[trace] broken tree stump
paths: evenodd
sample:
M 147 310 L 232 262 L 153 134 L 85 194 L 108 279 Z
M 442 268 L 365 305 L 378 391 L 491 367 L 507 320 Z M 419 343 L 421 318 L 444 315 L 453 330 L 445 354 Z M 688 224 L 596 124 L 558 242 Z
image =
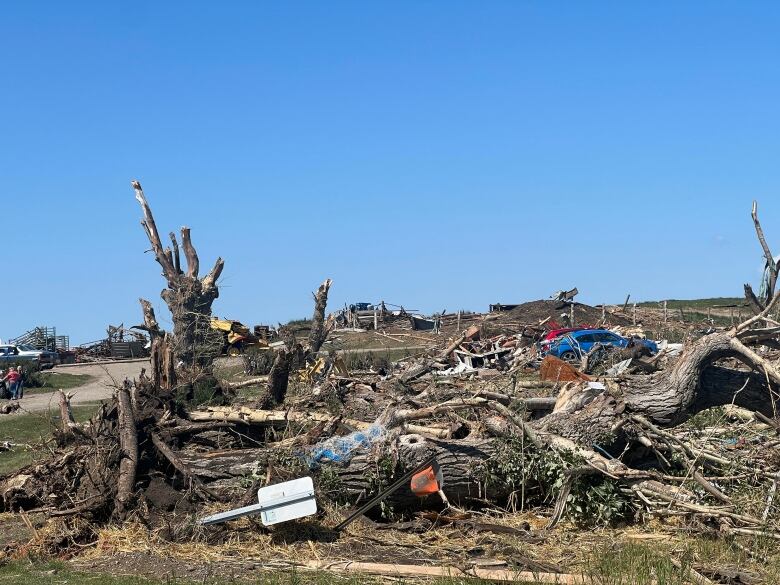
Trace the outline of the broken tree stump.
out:
M 195 365 L 208 366 L 221 347 L 221 335 L 210 328 L 212 302 L 219 296 L 217 281 L 221 274 L 224 266 L 224 261 L 218 257 L 210 272 L 201 278 L 199 274 L 199 259 L 190 237 L 190 229 L 186 226 L 181 228 L 182 247 L 187 261 L 187 272 L 182 271 L 179 253 L 179 247 L 174 233 L 169 233 L 174 248 L 164 248 L 150 207 L 139 182 L 132 181 L 136 199 L 140 204 L 144 217 L 141 222 L 152 248 L 156 260 L 160 265 L 168 287 L 161 292 L 161 297 L 167 305 L 171 313 L 174 327 L 171 343 L 176 363 L 180 362 L 189 367 Z

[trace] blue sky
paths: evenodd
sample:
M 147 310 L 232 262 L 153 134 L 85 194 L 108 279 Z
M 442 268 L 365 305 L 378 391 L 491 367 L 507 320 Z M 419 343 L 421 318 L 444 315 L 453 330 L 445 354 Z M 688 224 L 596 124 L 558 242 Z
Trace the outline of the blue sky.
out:
M 334 278 L 331 307 L 354 301 L 385 301 L 427 311 L 487 308 L 488 303 L 541 299 L 557 289 L 579 286 L 583 302 L 621 302 L 629 292 L 639 300 L 740 294 L 743 281 L 757 282 L 762 261 L 748 213 L 756 197 L 769 241 L 780 254 L 780 131 L 779 4 L 771 2 L 229 2 L 27 2 L 0 6 L 0 176 L 3 192 L 6 309 L 0 313 L 0 337 L 13 336 L 36 324 L 55 325 L 77 343 L 103 337 L 106 324 L 140 322 L 138 296 L 149 298 L 163 312 L 159 293 L 164 284 L 146 243 L 129 180 L 141 180 L 163 233 L 189 225 L 204 267 L 221 255 L 227 260 L 215 313 L 252 323 L 284 321 L 311 313 L 311 292 L 327 276 Z

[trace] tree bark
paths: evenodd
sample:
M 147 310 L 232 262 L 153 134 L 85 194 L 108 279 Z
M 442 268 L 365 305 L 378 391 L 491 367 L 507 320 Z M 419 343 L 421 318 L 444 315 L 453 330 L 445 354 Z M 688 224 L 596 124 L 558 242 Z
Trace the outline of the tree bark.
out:
M 115 512 L 120 518 L 124 517 L 128 509 L 134 491 L 138 459 L 138 443 L 137 430 L 128 385 L 126 384 L 118 390 L 118 425 L 121 456 L 119 467 Z
M 325 320 L 325 312 L 329 290 L 333 280 L 328 278 L 320 285 L 316 294 L 314 294 L 315 305 L 312 320 L 312 324 L 308 341 L 307 353 L 314 354 L 318 353 L 334 324 Z
M 283 404 L 289 384 L 289 376 L 294 353 L 290 350 L 283 347 L 277 351 L 268 379 L 267 394 L 260 402 L 260 407 L 267 407 L 276 404 Z
M 453 440 L 438 440 L 415 434 L 404 434 L 397 437 L 393 445 L 397 452 L 396 476 L 417 466 L 430 456 L 435 455 L 444 477 L 443 489 L 448 499 L 453 503 L 464 503 L 470 498 L 503 498 L 509 493 L 498 491 L 486 494 L 474 472 L 476 468 L 496 452 L 499 444 L 493 438 Z M 209 479 L 232 478 L 237 482 L 250 473 L 256 473 L 258 465 L 267 460 L 273 451 L 272 447 L 200 453 L 180 453 L 181 460 L 193 474 Z M 326 466 L 336 474 L 343 494 L 355 501 L 377 491 L 377 477 L 379 473 L 375 457 L 362 453 L 355 455 L 346 466 L 330 465 Z M 409 489 L 401 489 L 389 498 L 388 502 L 400 508 L 413 508 L 421 502 Z
M 150 356 L 151 377 L 154 388 L 167 391 L 173 389 L 177 383 L 177 378 L 174 355 L 169 334 L 160 329 L 151 303 L 144 299 L 138 299 L 142 307 L 145 324 L 134 327 L 149 332 L 151 345 Z
M 205 487 L 200 479 L 181 458 L 162 438 L 157 432 L 151 432 L 151 438 L 152 442 L 159 453 L 169 461 L 173 467 L 187 479 L 198 492 L 211 499 L 218 499 L 215 493 Z
M 539 421 L 539 428 L 573 440 L 583 445 L 608 444 L 614 439 L 615 428 L 624 412 L 639 413 L 658 426 L 667 427 L 681 423 L 697 412 L 709 407 L 733 403 L 767 414 L 773 413 L 772 398 L 766 386 L 766 377 L 775 378 L 777 372 L 771 367 L 764 375 L 716 366 L 714 362 L 727 357 L 735 357 L 755 367 L 760 365 L 760 358 L 738 340 L 734 331 L 710 334 L 689 346 L 671 369 L 649 375 L 628 377 L 625 381 L 610 386 L 606 392 L 594 392 L 589 396 L 583 394 L 590 391 L 583 387 L 578 394 L 575 390 L 567 402 L 576 404 L 576 408 L 567 408 L 566 404 L 558 404 L 555 411 Z
M 466 503 L 470 498 L 478 498 L 499 500 L 509 494 L 505 492 L 486 494 L 474 472 L 477 467 L 482 464 L 496 452 L 498 445 L 495 439 L 434 440 L 415 434 L 405 434 L 398 437 L 394 444 L 397 451 L 397 476 L 417 466 L 429 457 L 434 455 L 443 475 L 443 489 L 449 501 L 454 504 Z M 337 476 L 342 489 L 356 500 L 377 491 L 376 479 L 378 471 L 375 459 L 365 455 L 357 455 L 344 467 L 330 466 Z M 400 489 L 388 498 L 388 503 L 400 509 L 410 509 L 418 506 L 424 502 L 408 489 Z
M 63 435 L 67 437 L 73 435 L 74 431 L 73 429 L 76 424 L 72 412 L 70 401 L 70 396 L 65 393 L 62 389 L 58 389 L 58 401 Z
M 773 297 L 775 290 L 778 273 L 778 265 L 775 263 L 774 258 L 766 241 L 758 216 L 758 206 L 756 201 L 753 200 L 751 216 L 753 220 L 756 233 L 764 255 L 767 268 L 769 271 L 769 276 L 767 289 L 759 300 L 760 307 L 764 308 L 769 301 Z

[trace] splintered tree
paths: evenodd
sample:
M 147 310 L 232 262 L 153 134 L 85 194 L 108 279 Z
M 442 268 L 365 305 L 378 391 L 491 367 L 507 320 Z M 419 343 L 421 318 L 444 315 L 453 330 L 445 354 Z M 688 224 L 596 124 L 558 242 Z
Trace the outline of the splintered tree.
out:
M 310 356 L 314 356 L 318 353 L 334 325 L 333 319 L 325 319 L 325 313 L 328 295 L 332 281 L 329 277 L 318 288 L 317 292 L 313 294 L 314 300 L 314 308 L 310 333 L 306 347 L 301 346 L 292 335 L 288 336 L 285 345 L 277 351 L 269 376 L 266 394 L 258 401 L 259 407 L 265 407 L 275 404 L 280 404 L 284 401 L 288 386 L 290 373 L 293 363 L 306 361 Z
M 308 345 L 308 352 L 313 353 L 317 353 L 327 338 L 334 325 L 333 321 L 325 320 L 325 312 L 329 289 L 333 281 L 328 277 L 319 287 L 317 293 L 313 294 L 315 303 Z
M 753 201 L 751 217 L 753 221 L 757 237 L 761 246 L 765 260 L 765 267 L 761 287 L 757 296 L 750 285 L 745 283 L 744 288 L 745 296 L 750 306 L 756 314 L 761 313 L 772 299 L 774 294 L 780 269 L 780 261 L 776 261 L 767 242 L 761 225 L 758 216 L 758 205 L 756 201 Z
M 186 226 L 181 228 L 181 245 L 187 264 L 185 272 L 181 264 L 179 243 L 174 232 L 170 233 L 171 246 L 164 248 L 152 212 L 139 182 L 132 181 L 136 199 L 141 206 L 144 216 L 141 222 L 149 240 L 156 260 L 162 268 L 162 274 L 167 282 L 167 288 L 162 290 L 161 296 L 170 310 L 174 326 L 172 348 L 176 363 L 182 362 L 185 366 L 204 365 L 212 356 L 212 352 L 203 349 L 211 346 L 213 333 L 210 327 L 212 302 L 219 296 L 217 281 L 223 269 L 224 261 L 219 257 L 210 272 L 201 278 L 199 274 L 199 259 L 190 237 L 190 229 Z

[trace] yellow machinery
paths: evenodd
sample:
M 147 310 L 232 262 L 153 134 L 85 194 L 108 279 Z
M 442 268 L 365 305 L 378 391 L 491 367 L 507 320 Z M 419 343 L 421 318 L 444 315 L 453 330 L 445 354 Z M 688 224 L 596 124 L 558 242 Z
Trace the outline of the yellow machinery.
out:
M 238 321 L 225 319 L 221 319 L 214 317 L 211 321 L 211 328 L 223 332 L 225 339 L 225 347 L 224 352 L 232 356 L 240 355 L 247 347 L 251 346 L 265 349 L 270 346 L 266 341 L 252 334 L 247 326 Z
M 311 383 L 315 377 L 322 373 L 325 369 L 327 365 L 325 358 L 320 357 L 315 360 L 298 371 L 298 378 L 300 382 Z M 340 376 L 349 376 L 349 371 L 342 357 L 337 355 L 332 361 L 332 368 L 330 371 Z

